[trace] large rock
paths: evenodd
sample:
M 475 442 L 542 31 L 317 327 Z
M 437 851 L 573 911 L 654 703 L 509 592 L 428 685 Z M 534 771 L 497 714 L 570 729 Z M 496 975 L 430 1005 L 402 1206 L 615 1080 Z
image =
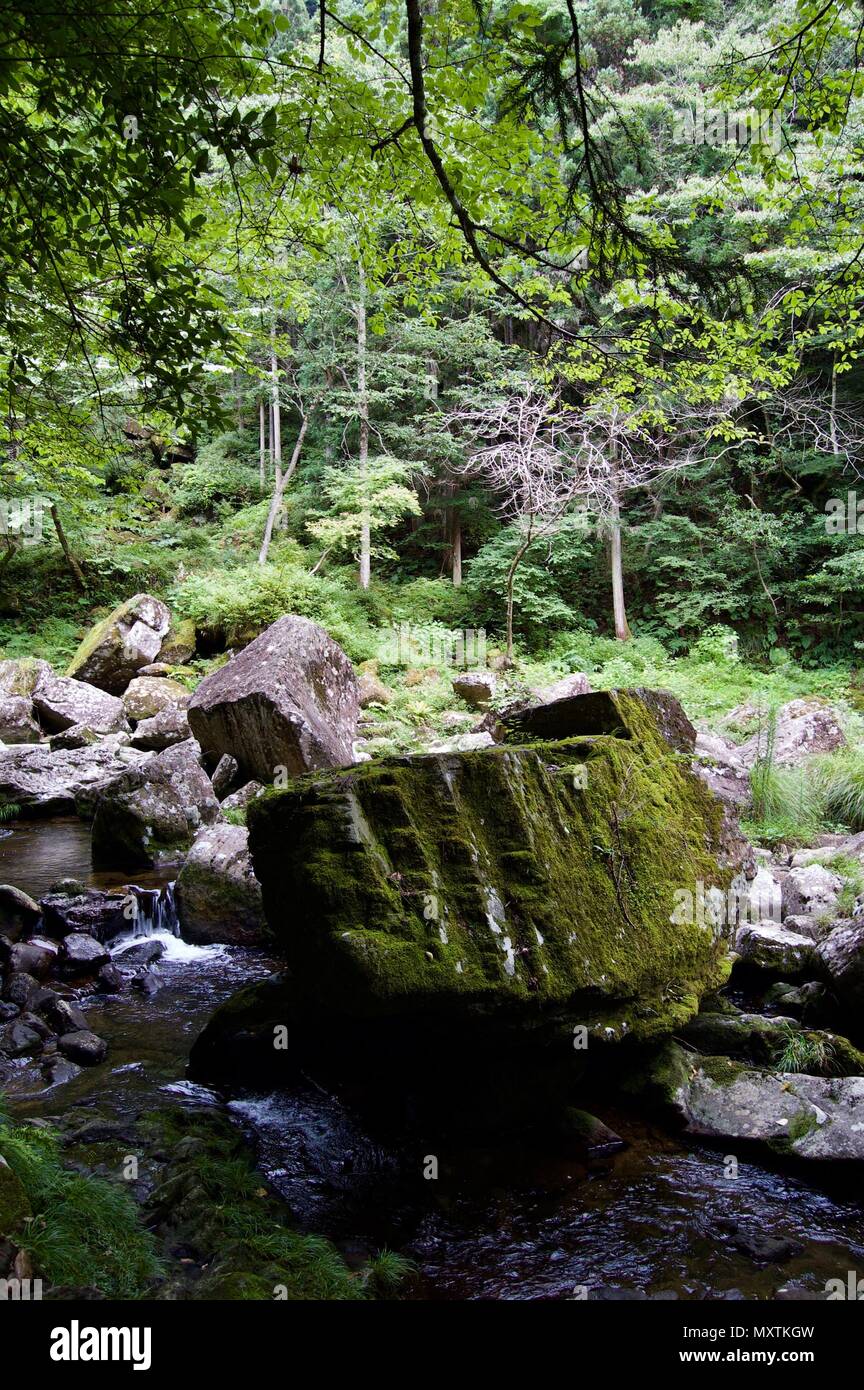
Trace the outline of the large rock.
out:
M 577 672 L 566 675 L 547 687 L 543 687 L 538 693 L 538 702 L 547 703 L 552 703 L 562 699 L 568 699 L 578 695 L 590 693 L 591 689 L 589 678 L 583 673 Z
M 0 932 L 14 940 L 23 933 L 32 930 L 36 925 L 41 915 L 41 910 L 38 904 L 27 894 L 13 885 L 0 884 Z
M 9 696 L 30 697 L 42 677 L 53 674 L 49 663 L 43 660 L 31 658 L 14 660 L 10 659 L 0 661 L 0 694 Z
M 170 629 L 170 614 L 165 604 L 148 594 L 138 594 L 119 606 L 104 620 L 95 626 L 83 641 L 69 666 L 68 674 L 116 695 L 121 695 L 139 669 L 155 660 Z
M 151 751 L 160 751 L 191 738 L 191 734 L 186 709 L 170 703 L 153 716 L 139 722 L 131 739 L 131 745 L 136 748 Z
M 792 868 L 782 882 L 782 897 L 784 916 L 795 915 L 806 915 L 821 919 L 829 919 L 835 915 L 842 884 L 841 877 L 817 863 L 805 866 Z
M 845 745 L 846 738 L 833 707 L 815 698 L 793 700 L 777 710 L 772 749 L 773 761 L 779 765 L 798 765 L 814 754 L 828 752 Z M 763 726 L 738 747 L 738 754 L 747 767 L 752 767 L 756 760 L 766 752 L 768 740 L 768 726 L 766 720 Z M 736 714 L 741 715 L 743 711 L 734 711 L 727 719 L 733 721 Z
M 27 816 L 50 815 L 75 812 L 85 814 L 94 797 L 134 762 L 144 759 L 149 755 L 102 744 L 81 749 L 50 751 L 47 746 L 25 745 L 12 749 L 0 749 L 0 798 L 16 803 Z
M 741 810 L 750 803 L 751 791 L 748 765 L 742 757 L 734 744 L 715 733 L 700 732 L 697 736 L 695 747 L 695 769 L 715 794 L 734 810 Z
M 646 729 L 659 730 L 671 748 L 679 752 L 692 753 L 696 743 L 696 732 L 677 699 L 668 692 L 638 689 L 605 691 L 572 696 L 547 703 L 532 705 L 502 717 L 507 742 L 579 738 L 593 739 L 599 736 L 613 736 L 621 739 L 640 740 Z
M 864 1004 L 864 918 L 844 922 L 835 927 L 816 949 L 820 971 L 846 1009 L 858 1011 Z
M 121 700 L 86 682 L 68 677 L 57 677 L 52 673 L 41 678 L 33 693 L 33 707 L 44 729 L 50 733 L 57 733 L 78 725 L 85 726 L 98 733 L 106 734 L 128 728 Z
M 185 687 L 178 682 L 168 678 L 142 675 L 134 678 L 130 683 L 123 696 L 122 702 L 126 717 L 133 722 L 145 721 L 172 707 L 176 708 L 188 704 L 189 694 Z
M 483 709 L 487 707 L 496 694 L 497 684 L 497 678 L 494 672 L 479 670 L 463 672 L 453 679 L 452 688 L 455 695 L 474 707 Z
M 43 916 L 42 928 L 47 935 L 60 940 L 73 933 L 86 933 L 104 943 L 112 940 L 130 927 L 135 911 L 135 901 L 127 893 L 88 889 L 78 894 L 52 893 L 40 900 Z
M 746 1067 L 724 1057 L 685 1056 L 680 1050 L 674 1063 L 677 1073 L 670 1097 L 690 1133 L 715 1138 L 761 1142 L 778 1151 L 811 1160 L 864 1160 L 864 1077 L 823 1078 L 794 1073 L 774 1073 Z
M 187 619 L 180 621 L 171 627 L 159 651 L 158 660 L 169 665 L 184 665 L 194 656 L 196 648 L 196 633 L 194 621 Z
M 351 663 L 343 651 L 318 625 L 306 619 L 289 615 L 282 618 L 197 687 L 188 709 L 189 724 L 205 755 L 215 762 L 227 752 L 236 759 L 245 777 L 271 783 L 283 768 L 289 777 L 317 768 L 352 765 L 359 710 L 358 684 Z
M 217 824 L 202 830 L 196 838 L 176 881 L 176 903 L 182 934 L 187 941 L 204 944 L 221 942 L 244 945 L 259 945 L 266 934 L 260 885 L 255 877 L 248 847 L 248 833 L 245 827 L 228 824 Z
M 769 971 L 782 976 L 796 976 L 814 967 L 814 944 L 812 940 L 769 920 L 740 927 L 736 935 L 735 948 L 742 962 L 753 968 Z
M 608 1040 L 659 1034 L 692 1016 L 700 993 L 727 975 L 727 925 L 698 919 L 669 921 L 682 888 L 696 896 L 707 884 L 725 893 L 732 875 L 715 860 L 722 822 L 721 809 L 684 760 L 674 757 L 665 736 L 674 712 L 632 692 L 616 692 L 614 730 L 595 728 L 588 765 L 581 743 L 492 748 L 472 753 L 404 758 L 311 776 L 249 804 L 250 847 L 269 925 L 310 1007 L 333 1017 L 399 1016 L 413 1020 L 438 1011 L 465 1022 L 482 1002 L 484 1018 L 559 1010 Z M 638 736 L 624 742 L 623 719 Z
M 43 738 L 43 731 L 33 716 L 32 699 L 28 696 L 9 695 L 0 693 L 0 744 L 37 743 Z
M 97 801 L 93 825 L 92 848 L 94 866 L 123 868 L 148 867 L 176 854 L 191 843 L 201 826 L 212 822 L 219 816 L 219 807 L 210 782 L 200 763 L 200 748 L 193 738 L 150 757 L 146 764 L 125 774 L 103 792 Z

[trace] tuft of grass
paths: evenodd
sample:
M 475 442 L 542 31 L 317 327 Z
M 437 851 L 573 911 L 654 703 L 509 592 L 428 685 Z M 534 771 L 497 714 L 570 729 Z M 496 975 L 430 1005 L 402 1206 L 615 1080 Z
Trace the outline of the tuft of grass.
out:
M 773 1060 L 777 1071 L 813 1075 L 834 1075 L 835 1055 L 835 1045 L 828 1034 L 795 1030 L 786 1026 L 782 1041 L 777 1045 Z
M 385 1300 L 399 1297 L 416 1273 L 416 1264 L 406 1257 L 388 1249 L 383 1249 L 370 1261 L 366 1275 L 367 1287 L 374 1298 Z

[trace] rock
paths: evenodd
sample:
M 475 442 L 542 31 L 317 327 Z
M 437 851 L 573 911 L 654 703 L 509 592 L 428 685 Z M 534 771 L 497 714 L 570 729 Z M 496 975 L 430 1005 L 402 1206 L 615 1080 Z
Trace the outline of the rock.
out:
M 161 982 L 152 968 L 148 967 L 132 979 L 131 988 L 148 996 L 156 995 L 161 987 Z
M 157 661 L 140 668 L 138 675 L 142 677 L 171 677 L 173 672 L 176 668 L 168 663 Z
M 507 742 L 538 739 L 551 740 L 583 737 L 591 739 L 604 735 L 636 740 L 640 738 L 646 717 L 650 718 L 652 729 L 659 729 L 666 741 L 677 752 L 693 753 L 696 732 L 677 699 L 668 692 L 638 689 L 597 692 L 574 696 L 547 704 L 533 705 L 516 713 L 503 715 L 504 735 Z
M 122 698 L 123 709 L 128 720 L 139 722 L 152 718 L 168 707 L 178 708 L 188 703 L 190 696 L 186 688 L 176 681 L 166 678 L 141 675 L 136 677 L 131 681 Z
M 110 994 L 117 994 L 125 992 L 127 985 L 126 978 L 117 966 L 110 962 L 101 966 L 97 974 L 97 988 L 101 993 Z
M 723 1057 L 682 1057 L 680 1077 L 671 1098 L 689 1133 L 716 1138 L 762 1142 L 779 1151 L 812 1160 L 859 1160 L 864 1159 L 864 1076 L 825 1078 L 793 1073 L 774 1073 L 748 1068 Z
M 247 783 L 237 791 L 225 798 L 221 805 L 222 811 L 237 810 L 245 809 L 249 802 L 262 794 L 267 789 L 260 783 L 254 780 Z
M 0 930 L 14 939 L 35 927 L 41 915 L 41 910 L 38 904 L 27 894 L 13 885 L 0 884 Z
M 133 943 L 125 947 L 120 947 L 116 950 L 114 960 L 119 967 L 126 968 L 152 964 L 163 956 L 166 948 L 163 942 L 157 939 L 152 939 Z
M 781 707 L 777 712 L 772 754 L 775 763 L 782 766 L 798 765 L 813 754 L 829 752 L 844 745 L 846 738 L 835 712 L 831 706 L 814 698 L 794 700 Z M 747 767 L 752 767 L 759 756 L 765 753 L 768 735 L 767 721 L 764 726 L 738 747 L 738 752 Z
M 57 948 L 53 944 L 31 940 L 13 945 L 9 953 L 8 966 L 9 971 L 14 974 L 26 973 L 36 979 L 42 979 L 49 974 L 55 962 Z
M 7 1023 L 19 1015 L 20 1011 L 19 1007 L 13 1003 L 0 1002 L 0 1024 Z
M 152 751 L 160 751 L 189 739 L 191 735 L 186 708 L 175 705 L 167 705 L 151 718 L 140 720 L 130 740 L 133 748 Z
M 802 867 L 792 868 L 783 881 L 782 890 L 784 916 L 805 914 L 820 919 L 829 919 L 835 914 L 842 885 L 841 878 L 818 863 Z
M 110 958 L 106 949 L 94 937 L 80 933 L 71 933 L 64 938 L 60 950 L 60 955 L 64 972 L 70 975 L 76 975 L 93 973 L 98 967 L 107 963 Z
M 727 805 L 738 811 L 750 804 L 751 790 L 748 767 L 735 745 L 717 734 L 701 732 L 697 734 L 695 748 L 696 758 L 695 769 L 714 793 Z
M 25 1011 L 30 1005 L 31 1001 L 40 990 L 39 981 L 25 973 L 13 974 L 7 982 L 3 992 L 4 999 Z
M 196 634 L 194 621 L 186 619 L 172 625 L 158 653 L 158 660 L 171 666 L 184 665 L 195 655 L 196 647 Z
M 864 920 L 859 919 L 842 923 L 835 927 L 816 949 L 816 956 L 820 971 L 845 1007 L 851 1010 L 858 1010 L 864 1003 Z
M 427 752 L 436 754 L 453 753 L 465 753 L 494 746 L 494 740 L 490 732 L 473 732 L 457 735 L 449 740 L 437 741 L 427 745 Z
M 87 1029 L 68 1033 L 58 1039 L 58 1048 L 62 1054 L 70 1060 L 84 1066 L 95 1065 L 103 1061 L 107 1054 L 108 1046 L 104 1040 Z
M 83 1012 L 71 1002 L 60 998 L 55 995 L 51 999 L 44 1001 L 40 1006 L 40 1012 L 50 1025 L 54 1032 L 58 1034 L 65 1034 L 76 1031 L 86 1030 L 88 1026 L 86 1018 Z
M 373 704 L 385 705 L 391 702 L 393 695 L 392 691 L 387 688 L 376 675 L 369 671 L 365 671 L 360 674 L 358 681 L 359 708 L 364 709 Z
M 464 729 L 473 723 L 474 716 L 466 712 L 451 710 L 443 711 L 440 717 L 440 723 L 442 727 L 453 729 Z
M 170 614 L 164 603 L 146 594 L 137 594 L 113 610 L 111 614 L 88 633 L 69 666 L 68 674 L 115 695 L 121 695 L 140 668 L 156 659 L 170 628 Z
M 486 708 L 494 697 L 497 689 L 497 679 L 494 673 L 490 671 L 465 671 L 451 681 L 454 694 L 476 708 Z
M 585 1111 L 569 1106 L 563 1114 L 559 1126 L 559 1133 L 566 1142 L 573 1145 L 577 1150 L 596 1157 L 617 1152 L 626 1147 L 624 1140 L 616 1133 L 595 1116 Z
M 780 1263 L 803 1252 L 803 1247 L 800 1241 L 758 1229 L 732 1218 L 717 1221 L 716 1228 L 721 1232 L 728 1233 L 730 1243 L 734 1248 L 750 1257 L 756 1264 Z
M 106 786 L 128 767 L 128 762 L 120 757 L 117 749 L 100 745 L 79 750 L 51 752 L 46 746 L 23 745 L 14 749 L 0 751 L 0 797 L 18 804 L 26 816 L 74 813 L 85 814 L 95 798 Z M 146 754 L 133 753 L 135 760 L 146 760 Z M 119 750 L 128 756 L 133 750 Z
M 350 765 L 354 760 L 353 744 L 358 732 L 359 692 L 352 665 L 342 650 L 320 627 L 306 619 L 290 615 L 282 618 L 197 687 L 188 709 L 189 723 L 206 756 L 217 759 L 227 752 L 236 758 L 244 777 L 272 783 L 281 767 L 291 777 L 315 768 Z
M 219 807 L 209 779 L 200 764 L 200 749 L 193 738 L 152 756 L 145 765 L 118 778 L 98 799 L 93 823 L 92 848 L 94 866 L 128 868 L 152 866 L 162 858 L 188 846 L 201 826 L 213 822 L 219 814 Z
M 578 695 L 590 693 L 591 687 L 587 675 L 578 671 L 565 676 L 547 687 L 542 688 L 538 693 L 538 703 L 552 703 L 562 699 L 568 699 Z
M 201 944 L 220 942 L 245 945 L 260 945 L 267 935 L 260 888 L 253 871 L 246 827 L 217 823 L 199 833 L 178 876 L 175 890 L 178 915 L 184 939 Z
M 35 1031 L 40 1037 L 44 1043 L 53 1038 L 53 1030 L 45 1020 L 30 1010 L 21 1013 L 19 1022 Z
M 91 684 L 68 677 L 59 677 L 51 673 L 42 676 L 33 693 L 33 707 L 43 728 L 50 733 L 57 733 L 75 726 L 85 725 L 96 733 L 107 734 L 127 727 L 122 701 Z
M 90 889 L 74 894 L 50 894 L 41 900 L 44 932 L 60 940 L 72 933 L 84 933 L 103 943 L 112 940 L 129 928 L 132 918 L 130 914 L 130 897 L 127 893 Z
M 772 921 L 763 921 L 757 924 L 744 925 L 738 929 L 735 942 L 735 949 L 742 962 L 750 967 L 786 976 L 795 976 L 813 968 L 815 961 L 813 941 L 808 938 L 792 932 Z
M 237 786 L 237 780 L 239 773 L 239 768 L 235 759 L 229 754 L 224 754 L 220 759 L 213 773 L 212 780 L 213 790 L 216 797 L 221 803 Z
M 808 938 L 815 942 L 822 940 L 831 928 L 831 924 L 823 922 L 813 916 L 805 914 L 795 915 L 787 915 L 783 923 L 786 929 Z
M 4 1157 L 0 1154 L 0 1237 L 7 1237 L 22 1230 L 26 1222 L 32 1215 L 32 1210 L 22 1182 Z
M 348 1017 L 358 1014 L 412 1018 L 438 1009 L 465 1022 L 482 999 L 487 1024 L 494 1010 L 552 1010 L 580 997 L 580 1019 L 601 1037 L 650 1036 L 683 1022 L 695 1012 L 698 994 L 725 977 L 728 926 L 669 921 L 677 892 L 708 883 L 726 889 L 732 876 L 713 860 L 719 828 L 716 802 L 667 742 L 668 710 L 650 698 L 616 692 L 622 708 L 606 703 L 640 732 L 628 748 L 629 806 L 648 808 L 628 818 L 625 832 L 626 887 L 615 868 L 614 837 L 598 845 L 598 827 L 609 827 L 619 787 L 620 739 L 596 739 L 587 780 L 579 744 L 499 745 L 477 754 L 422 755 L 316 774 L 248 805 L 249 843 L 269 925 L 311 1007 Z M 666 832 L 658 838 L 654 808 L 662 803 Z
M 785 1014 L 789 1013 L 805 1022 L 813 1024 L 825 1022 L 830 1012 L 825 985 L 818 981 L 811 981 L 799 986 L 795 986 L 784 982 L 776 982 L 767 993 L 765 999 L 766 1005 L 778 1007 Z
M 73 750 L 88 747 L 99 742 L 101 736 L 87 725 L 79 724 L 51 736 L 49 743 L 52 751 Z
M 0 694 L 9 696 L 30 697 L 36 686 L 43 677 L 52 675 L 52 668 L 47 661 L 31 658 L 17 660 L 0 660 Z
M 3 1026 L 0 1030 L 0 1053 L 10 1058 L 14 1058 L 35 1055 L 41 1051 L 44 1040 L 38 1031 L 24 1022 L 19 1018 Z
M 781 885 L 771 868 L 761 863 L 750 883 L 747 895 L 747 917 L 750 922 L 771 922 L 779 926 L 783 919 Z
M 790 1028 L 796 1030 L 800 1027 L 795 1019 L 776 1016 L 769 1018 L 756 1014 L 741 1013 L 732 1015 L 701 1012 L 680 1030 L 679 1035 L 684 1042 L 700 1053 L 738 1057 L 769 1065 L 787 1039 Z
M 0 744 L 38 743 L 43 735 L 40 725 L 34 720 L 32 700 L 29 696 L 19 696 L 0 693 Z

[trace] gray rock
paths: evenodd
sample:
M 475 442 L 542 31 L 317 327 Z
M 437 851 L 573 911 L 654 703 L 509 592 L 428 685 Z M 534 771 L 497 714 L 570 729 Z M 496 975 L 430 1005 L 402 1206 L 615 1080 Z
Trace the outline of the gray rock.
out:
M 123 707 L 128 720 L 139 722 L 152 718 L 167 708 L 179 708 L 187 705 L 190 698 L 189 692 L 178 682 L 165 677 L 137 676 L 131 681 L 122 698 Z
M 829 920 L 835 913 L 842 884 L 841 878 L 818 863 L 792 868 L 782 882 L 782 900 L 785 917 L 803 915 Z
M 474 751 L 494 746 L 495 741 L 490 732 L 471 732 L 457 735 L 450 739 L 435 741 L 427 746 L 426 751 L 430 753 L 442 754 L 451 753 L 462 753 Z
M 119 994 L 125 992 L 127 985 L 127 980 L 123 973 L 112 961 L 107 964 L 101 966 L 97 974 L 97 988 L 101 993 L 110 994 Z
M 166 948 L 162 941 L 155 939 L 137 942 L 115 950 L 114 960 L 115 964 L 122 968 L 134 967 L 152 964 L 163 956 Z
M 73 1002 L 55 996 L 41 1003 L 39 1011 L 56 1034 L 64 1034 L 75 1031 L 87 1030 L 88 1024 L 84 1014 Z
M 858 1010 L 864 1003 L 864 920 L 859 919 L 838 924 L 817 947 L 817 960 L 822 974 L 845 1007 Z
M 490 671 L 465 671 L 452 680 L 452 687 L 455 695 L 474 707 L 483 709 L 487 707 L 496 694 L 497 686 L 497 679 L 494 673 Z
M 42 677 L 53 673 L 48 661 L 30 658 L 16 660 L 11 659 L 0 661 L 0 694 L 12 696 L 29 697 Z
M 374 704 L 386 705 L 392 701 L 393 694 L 372 671 L 362 671 L 358 679 L 359 704 L 361 709 L 365 709 Z
M 146 594 L 138 594 L 116 608 L 105 620 L 94 627 L 84 640 L 69 667 L 69 675 L 77 677 L 115 695 L 122 694 L 139 669 L 155 660 L 170 627 L 170 614 L 164 603 Z
M 16 974 L 24 973 L 41 980 L 50 973 L 56 959 L 57 949 L 53 944 L 32 941 L 20 942 L 12 946 L 9 954 L 8 967 L 11 973 Z
M 9 695 L 0 693 L 0 741 L 4 744 L 38 743 L 43 736 L 42 729 L 33 716 L 32 699 L 28 696 Z
M 148 867 L 188 846 L 201 826 L 212 822 L 219 816 L 219 807 L 210 782 L 200 763 L 200 749 L 193 738 L 152 756 L 142 768 L 131 770 L 103 792 L 97 801 L 92 832 L 92 853 L 95 867 Z
M 764 921 L 757 924 L 744 925 L 738 929 L 735 942 L 735 949 L 742 961 L 751 967 L 787 976 L 800 974 L 806 970 L 812 971 L 815 962 L 813 941 L 771 921 Z
M 269 784 L 283 768 L 290 777 L 312 769 L 351 765 L 355 760 L 354 749 L 359 711 L 359 690 L 353 667 L 344 652 L 320 627 L 307 619 L 289 615 L 278 620 L 268 630 L 201 683 L 193 695 L 188 711 L 189 723 L 206 756 L 217 759 L 227 752 L 236 758 L 243 775 Z
M 567 699 L 579 695 L 583 695 L 591 692 L 591 687 L 588 677 L 584 673 L 576 672 L 563 677 L 549 686 L 541 689 L 538 694 L 538 701 L 544 703 L 551 703 L 561 699 Z
M 77 894 L 50 894 L 41 900 L 43 915 L 43 929 L 48 935 L 60 939 L 72 933 L 82 933 L 92 936 L 102 943 L 111 940 L 128 929 L 132 920 L 130 913 L 130 897 L 127 893 L 90 889 Z
M 777 711 L 772 755 L 776 764 L 790 766 L 800 764 L 813 754 L 831 751 L 844 745 L 846 738 L 835 712 L 831 706 L 815 698 L 793 700 Z M 767 746 L 768 726 L 765 720 L 762 727 L 737 748 L 747 767 L 752 767 L 760 756 L 764 755 Z M 728 720 L 732 722 L 743 722 L 742 711 L 733 711 Z
M 255 878 L 248 846 L 248 833 L 245 827 L 222 823 L 203 830 L 196 839 L 179 874 L 175 889 L 178 914 L 184 939 L 201 944 L 220 942 L 248 945 L 261 943 L 266 934 L 260 886 Z
M 60 732 L 51 735 L 49 742 L 52 751 L 69 750 L 74 750 L 91 746 L 100 741 L 100 735 L 88 725 L 82 724 L 76 724 Z
M 0 884 L 0 931 L 15 939 L 24 932 L 33 929 L 42 914 L 39 905 L 28 895 L 13 885 Z
M 44 1040 L 38 1031 L 24 1022 L 20 1019 L 16 1019 L 0 1028 L 0 1052 L 6 1056 L 12 1058 L 34 1055 L 41 1052 Z
M 113 747 L 98 745 L 78 750 L 51 751 L 44 745 L 22 745 L 16 748 L 0 751 L 0 797 L 18 803 L 26 815 L 50 815 L 77 812 L 85 814 L 96 795 L 126 769 L 128 764 Z M 144 760 L 148 755 L 124 748 L 123 754 L 132 754 L 136 760 Z
M 33 693 L 33 706 L 42 727 L 50 733 L 57 733 L 75 726 L 83 725 L 102 735 L 127 728 L 122 701 L 100 689 L 83 681 L 67 677 L 59 677 L 52 674 L 42 676 Z
M 191 732 L 185 707 L 169 704 L 151 718 L 143 719 L 138 723 L 131 739 L 131 747 L 138 749 L 158 752 L 190 738 Z
M 89 974 L 108 962 L 110 958 L 105 948 L 92 936 L 72 932 L 63 939 L 60 951 L 64 972 L 69 975 Z
M 697 733 L 677 699 L 668 691 L 634 688 L 597 692 L 574 696 L 545 704 L 536 704 L 502 716 L 504 737 L 507 742 L 517 742 L 611 735 L 639 738 L 639 729 L 631 727 L 631 720 L 647 708 L 658 731 L 675 751 L 693 754 Z
M 11 976 L 4 989 L 4 999 L 16 1005 L 22 1010 L 26 1010 L 41 988 L 37 980 L 25 973 L 20 973 Z
M 108 1052 L 108 1045 L 104 1040 L 87 1029 L 68 1033 L 59 1038 L 58 1047 L 61 1053 L 70 1060 L 84 1066 L 97 1064 L 103 1061 Z
M 266 790 L 263 784 L 254 780 L 247 783 L 238 790 L 225 798 L 222 804 L 222 811 L 242 809 L 259 796 Z
M 239 773 L 239 768 L 236 760 L 229 754 L 223 754 L 218 763 L 212 775 L 212 782 L 214 793 L 221 803 L 237 786 L 237 781 Z

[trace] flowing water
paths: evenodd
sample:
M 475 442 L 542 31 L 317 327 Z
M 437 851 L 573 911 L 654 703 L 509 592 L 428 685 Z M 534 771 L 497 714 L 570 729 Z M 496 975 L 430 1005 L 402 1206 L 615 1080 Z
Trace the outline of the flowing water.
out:
M 742 1151 L 731 1169 L 726 1151 L 671 1135 L 600 1101 L 593 1108 L 628 1144 L 621 1153 L 587 1164 L 549 1141 L 534 1147 L 528 1139 L 482 1148 L 438 1152 L 439 1177 L 425 1179 L 429 1157 L 403 1138 L 376 1136 L 358 1113 L 310 1080 L 280 1094 L 253 1089 L 227 1099 L 231 1112 L 255 1145 L 262 1170 L 288 1203 L 300 1228 L 331 1236 L 353 1262 L 384 1246 L 407 1253 L 418 1266 L 417 1298 L 558 1300 L 605 1288 L 692 1299 L 738 1296 L 766 1299 L 791 1286 L 813 1296 L 831 1279 L 864 1272 L 864 1219 L 856 1181 L 832 1169 L 786 1169 Z M 52 1115 L 96 1103 L 121 1118 L 158 1105 L 169 1094 L 191 1105 L 208 1094 L 185 1078 L 189 1048 L 215 1006 L 247 981 L 270 973 L 275 964 L 262 953 L 231 947 L 195 947 L 178 938 L 171 887 L 152 875 L 138 885 L 139 913 L 131 933 L 159 939 L 167 949 L 155 967 L 159 992 L 92 999 L 84 1004 L 91 1027 L 110 1042 L 109 1061 L 47 1090 L 35 1064 L 21 1063 L 8 1090 L 17 1114 Z M 123 879 L 90 873 L 88 830 L 75 820 L 25 823 L 0 842 L 0 877 L 38 896 L 61 876 L 117 887 Z M 771 1253 L 752 1246 L 768 1235 L 788 1242 Z M 116 952 L 129 945 L 129 939 L 112 944 Z

